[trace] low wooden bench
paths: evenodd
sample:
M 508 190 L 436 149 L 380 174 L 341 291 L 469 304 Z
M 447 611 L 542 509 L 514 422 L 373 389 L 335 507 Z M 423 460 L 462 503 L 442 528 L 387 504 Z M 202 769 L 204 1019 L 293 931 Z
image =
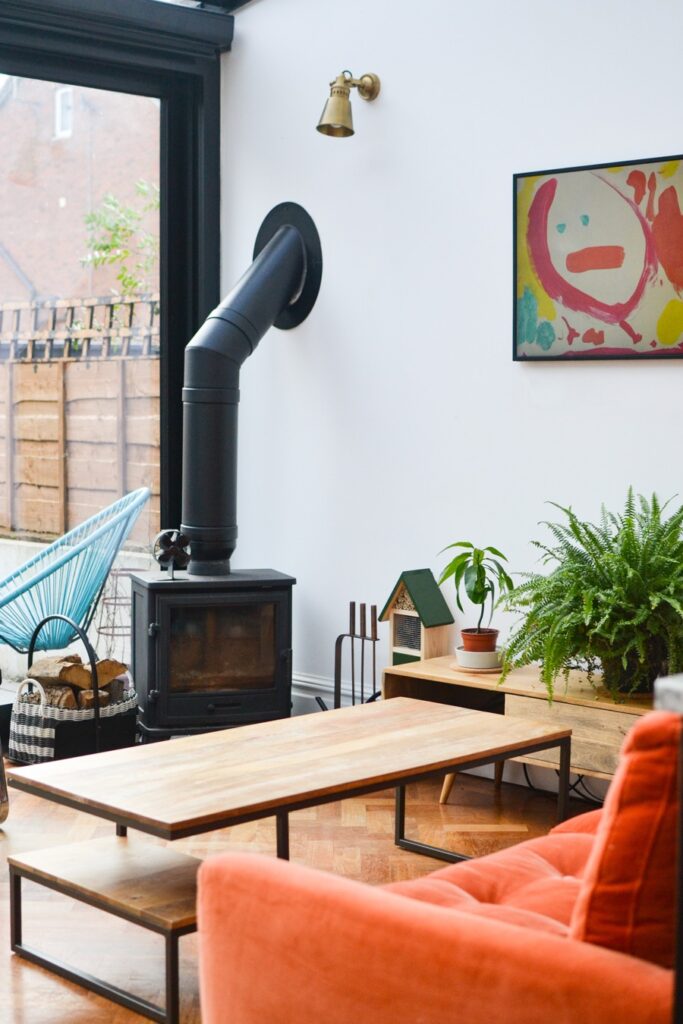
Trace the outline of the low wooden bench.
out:
M 112 836 L 76 844 L 9 857 L 10 883 L 11 949 L 19 955 L 120 1004 L 163 1024 L 177 1024 L 179 1017 L 179 983 L 178 942 L 180 937 L 196 930 L 196 881 L 200 860 L 169 848 L 138 840 Z M 21 878 L 26 879 L 163 935 L 165 940 L 166 1006 L 162 1008 L 45 955 L 22 942 Z

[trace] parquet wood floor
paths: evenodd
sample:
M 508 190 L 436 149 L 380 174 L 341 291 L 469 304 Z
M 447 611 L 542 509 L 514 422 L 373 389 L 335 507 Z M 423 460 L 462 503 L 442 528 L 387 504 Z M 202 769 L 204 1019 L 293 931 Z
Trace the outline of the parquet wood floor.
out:
M 42 888 L 24 882 L 24 941 L 158 1004 L 163 1002 L 162 940 L 151 933 Z M 440 778 L 411 786 L 408 794 L 407 835 L 475 855 L 482 855 L 548 831 L 555 819 L 555 799 L 507 784 L 496 790 L 491 781 L 459 774 L 448 805 L 439 805 Z M 297 862 L 372 884 L 419 877 L 444 865 L 438 861 L 397 849 L 393 842 L 393 794 L 389 791 L 298 812 L 291 816 L 291 858 Z M 9 953 L 9 902 L 7 873 L 4 863 L 0 879 L 0 1024 L 138 1024 L 145 1019 L 17 958 Z M 109 835 L 113 827 L 106 822 L 12 790 L 10 815 L 0 830 L 2 856 Z M 269 819 L 175 842 L 174 847 L 200 857 L 233 849 L 274 855 L 275 823 Z M 183 1024 L 200 1024 L 195 935 L 181 939 L 181 991 L 183 999 Z M 586 809 L 586 805 L 573 801 L 572 814 Z M 151 843 L 163 841 L 145 837 Z

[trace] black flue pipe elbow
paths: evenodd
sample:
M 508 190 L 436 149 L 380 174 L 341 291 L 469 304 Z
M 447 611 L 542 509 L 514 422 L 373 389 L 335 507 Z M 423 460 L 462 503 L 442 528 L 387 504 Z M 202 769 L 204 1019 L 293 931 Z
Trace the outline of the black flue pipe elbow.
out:
M 240 368 L 269 328 L 300 299 L 308 276 L 309 254 L 308 240 L 296 226 L 286 223 L 278 226 L 249 268 L 230 293 L 210 315 L 186 348 L 183 398 L 183 471 L 181 532 L 189 539 L 191 554 L 188 572 L 195 575 L 224 576 L 230 573 L 230 559 L 237 541 L 237 452 L 239 381 Z

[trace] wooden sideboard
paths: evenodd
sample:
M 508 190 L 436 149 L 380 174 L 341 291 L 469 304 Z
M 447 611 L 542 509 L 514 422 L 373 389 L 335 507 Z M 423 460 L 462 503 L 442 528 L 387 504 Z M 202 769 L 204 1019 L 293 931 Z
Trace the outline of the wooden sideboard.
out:
M 383 675 L 383 697 L 405 696 L 508 715 L 517 718 L 527 718 L 572 729 L 571 771 L 588 776 L 610 780 L 614 774 L 622 741 L 638 717 L 653 708 L 652 696 L 639 695 L 617 702 L 604 690 L 589 683 L 584 672 L 572 672 L 566 684 L 562 676 L 556 681 L 553 702 L 549 701 L 537 667 L 513 670 L 503 684 L 499 684 L 499 674 L 474 673 L 459 667 L 453 655 L 385 668 Z M 558 752 L 551 750 L 524 761 L 548 768 L 558 768 Z

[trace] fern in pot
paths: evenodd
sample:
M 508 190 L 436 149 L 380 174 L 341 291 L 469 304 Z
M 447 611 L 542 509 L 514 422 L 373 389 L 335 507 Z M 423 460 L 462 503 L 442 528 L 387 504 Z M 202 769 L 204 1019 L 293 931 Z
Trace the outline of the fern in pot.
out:
M 629 489 L 623 513 L 616 515 L 603 508 L 599 523 L 582 522 L 571 509 L 556 505 L 565 521 L 545 523 L 553 538 L 550 544 L 534 543 L 542 551 L 542 563 L 551 568 L 547 575 L 531 574 L 503 599 L 508 610 L 524 615 L 506 644 L 503 665 L 503 679 L 513 668 L 541 662 L 541 676 L 551 697 L 556 678 L 577 666 L 588 670 L 590 677 L 601 668 L 604 684 L 613 696 L 652 691 L 656 676 L 675 673 L 683 669 L 683 506 L 669 515 L 654 493 L 649 500 Z

